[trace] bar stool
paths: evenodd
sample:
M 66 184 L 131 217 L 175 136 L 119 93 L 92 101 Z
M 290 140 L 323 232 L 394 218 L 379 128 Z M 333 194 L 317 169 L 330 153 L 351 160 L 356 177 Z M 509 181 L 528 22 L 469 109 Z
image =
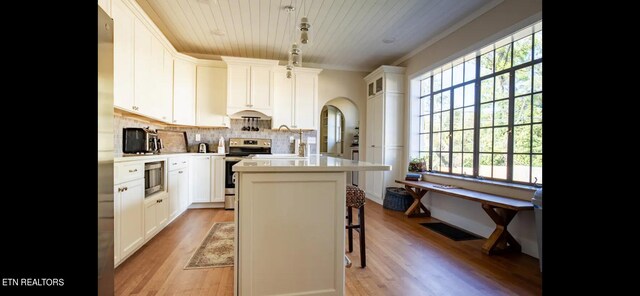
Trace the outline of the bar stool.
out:
M 364 207 L 365 201 L 365 194 L 363 190 L 353 185 L 347 185 L 346 191 L 347 221 L 346 229 L 348 230 L 348 251 L 350 254 L 353 250 L 353 231 L 354 229 L 359 232 L 360 257 L 361 261 L 361 267 L 366 267 L 365 223 Z M 352 208 L 358 208 L 358 224 L 353 224 L 353 219 Z

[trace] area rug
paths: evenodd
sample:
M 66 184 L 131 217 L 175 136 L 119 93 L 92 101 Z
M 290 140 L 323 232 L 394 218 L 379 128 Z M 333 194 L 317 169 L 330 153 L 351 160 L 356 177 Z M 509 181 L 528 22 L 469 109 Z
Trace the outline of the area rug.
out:
M 452 226 L 443 223 L 437 222 L 433 222 L 429 223 L 419 223 L 423 226 L 445 236 L 455 241 L 470 240 L 480 239 L 483 238 L 476 235 Z
M 184 269 L 192 269 L 209 268 L 233 266 L 234 262 L 234 235 L 235 227 L 233 222 L 220 222 L 213 225 L 199 247 L 194 252 Z

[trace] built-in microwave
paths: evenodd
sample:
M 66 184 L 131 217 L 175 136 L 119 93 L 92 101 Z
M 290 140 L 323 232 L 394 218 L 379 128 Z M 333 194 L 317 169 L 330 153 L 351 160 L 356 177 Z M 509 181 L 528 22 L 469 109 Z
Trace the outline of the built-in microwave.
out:
M 151 162 L 145 163 L 145 198 L 157 192 L 164 190 L 164 161 L 157 161 L 155 162 Z

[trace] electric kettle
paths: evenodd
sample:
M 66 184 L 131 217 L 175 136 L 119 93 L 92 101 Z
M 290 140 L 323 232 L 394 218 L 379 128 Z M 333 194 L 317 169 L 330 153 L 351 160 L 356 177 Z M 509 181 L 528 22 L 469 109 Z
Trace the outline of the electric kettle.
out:
M 207 144 L 205 143 L 200 143 L 199 145 L 198 152 L 201 153 L 206 153 L 207 151 Z

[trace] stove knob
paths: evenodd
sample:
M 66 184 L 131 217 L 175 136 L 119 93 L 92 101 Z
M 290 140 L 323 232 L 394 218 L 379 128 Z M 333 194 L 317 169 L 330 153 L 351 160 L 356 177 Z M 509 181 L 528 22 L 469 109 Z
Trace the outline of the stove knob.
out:
M 271 144 L 268 142 L 264 142 L 263 146 L 264 145 L 268 146 Z

